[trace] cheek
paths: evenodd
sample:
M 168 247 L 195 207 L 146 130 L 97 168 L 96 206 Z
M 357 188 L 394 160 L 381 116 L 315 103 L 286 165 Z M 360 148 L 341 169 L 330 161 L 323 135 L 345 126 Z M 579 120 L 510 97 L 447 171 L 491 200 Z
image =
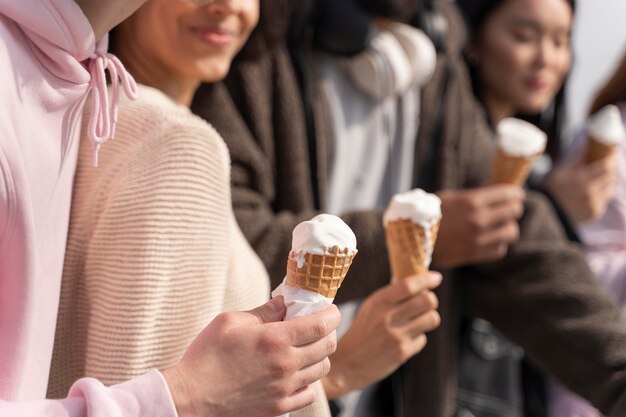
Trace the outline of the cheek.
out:
M 243 11 L 240 15 L 245 32 L 250 33 L 256 27 L 259 22 L 259 17 L 260 10 L 259 12 L 258 2 L 254 1 L 251 1 L 248 8 Z
M 563 80 L 568 74 L 571 69 L 572 58 L 570 50 L 562 54 L 557 63 L 556 70 L 557 74 L 562 82 Z
M 171 20 L 169 21 L 161 18 L 159 19 L 153 19 L 142 23 L 141 27 L 140 40 L 142 53 L 148 54 L 151 58 L 169 66 L 171 62 L 176 61 L 180 48 L 177 31 Z
M 531 47 L 516 45 L 511 42 L 502 41 L 493 45 L 490 54 L 490 60 L 502 71 L 512 76 L 522 73 L 532 66 L 534 52 Z
M 522 80 L 524 74 L 532 64 L 532 51 L 522 47 L 511 45 L 511 42 L 501 41 L 493 43 L 484 49 L 480 57 L 480 63 L 483 82 L 487 85 L 493 85 L 497 88 L 504 88 L 509 89 Z
M 138 16 L 137 21 L 137 25 L 142 45 L 152 55 L 162 60 L 166 58 L 172 59 L 172 56 L 176 56 L 175 52 L 180 48 L 180 44 L 179 18 L 184 10 L 185 2 L 166 0 L 151 0 L 137 12 Z
M 553 62 L 550 67 L 552 76 L 551 78 L 552 84 L 550 92 L 551 98 L 557 93 L 562 86 L 571 68 L 571 53 L 565 51 L 560 53 L 555 57 Z

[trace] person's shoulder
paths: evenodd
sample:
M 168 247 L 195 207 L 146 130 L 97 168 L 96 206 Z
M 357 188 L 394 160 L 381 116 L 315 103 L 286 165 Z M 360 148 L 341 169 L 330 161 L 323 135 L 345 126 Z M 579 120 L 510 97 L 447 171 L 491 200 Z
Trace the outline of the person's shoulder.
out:
M 159 90 L 145 85 L 138 84 L 138 98 L 134 100 L 128 98 L 124 96 L 120 98 L 119 111 L 119 116 L 120 124 L 125 124 L 130 123 L 148 125 L 163 128 L 173 125 L 180 127 L 201 128 L 212 130 L 203 120 L 193 115 L 188 108 L 176 102 L 168 96 Z
M 127 140 L 137 141 L 142 146 L 184 146 L 191 147 L 198 146 L 208 149 L 214 149 L 226 152 L 225 146 L 221 137 L 213 127 L 201 118 L 195 115 L 186 107 L 179 104 L 157 89 L 141 85 L 139 85 L 139 98 L 135 100 L 123 98 L 120 103 L 117 131 Z
M 184 153 L 192 160 L 210 160 L 213 165 L 220 159 L 229 163 L 228 151 L 224 142 L 219 134 L 211 125 L 201 118 L 193 114 L 188 108 L 177 103 L 160 91 L 151 87 L 139 86 L 139 98 L 135 100 L 124 99 L 121 104 L 118 130 L 123 131 L 124 140 L 130 140 L 137 141 L 137 151 L 143 153 L 149 150 L 147 155 L 164 160 L 171 160 L 174 154 Z
M 189 109 L 177 103 L 158 90 L 144 86 L 138 86 L 139 98 L 135 100 L 120 98 L 119 114 L 114 138 L 101 145 L 98 171 L 114 170 L 124 175 L 126 170 L 148 172 L 183 163 L 187 166 L 193 165 L 200 169 L 206 169 L 210 166 L 226 170 L 230 162 L 226 146 L 222 139 L 212 126 L 200 118 L 192 114 Z M 84 132 L 79 160 L 80 166 L 90 164 L 92 149 Z M 91 116 L 89 107 L 83 117 L 83 128 Z

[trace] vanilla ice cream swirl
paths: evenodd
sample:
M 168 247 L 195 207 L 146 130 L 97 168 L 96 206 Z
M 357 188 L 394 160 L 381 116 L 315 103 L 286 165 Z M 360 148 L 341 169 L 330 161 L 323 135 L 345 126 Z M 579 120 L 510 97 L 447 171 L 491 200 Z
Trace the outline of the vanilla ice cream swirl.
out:
M 535 156 L 544 152 L 547 141 L 547 137 L 545 133 L 531 123 L 515 118 L 505 118 L 497 125 L 497 135 L 498 145 L 505 154 L 510 156 L 525 157 L 530 157 Z
M 607 105 L 597 112 L 589 119 L 587 133 L 595 140 L 606 145 L 616 145 L 622 141 L 626 135 L 624 127 L 618 107 L 614 105 Z
M 410 219 L 416 224 L 429 228 L 434 224 L 441 219 L 441 200 L 435 195 L 424 191 L 420 189 L 415 189 L 410 191 L 398 194 L 393 197 L 387 209 L 384 214 L 383 220 L 385 225 L 391 221 Z
M 338 217 L 330 214 L 320 214 L 310 220 L 302 222 L 295 227 L 292 234 L 292 252 L 301 254 L 302 264 L 304 261 L 304 253 L 323 255 L 336 246 L 342 249 L 349 249 L 350 253 L 356 251 L 356 237 L 350 227 Z

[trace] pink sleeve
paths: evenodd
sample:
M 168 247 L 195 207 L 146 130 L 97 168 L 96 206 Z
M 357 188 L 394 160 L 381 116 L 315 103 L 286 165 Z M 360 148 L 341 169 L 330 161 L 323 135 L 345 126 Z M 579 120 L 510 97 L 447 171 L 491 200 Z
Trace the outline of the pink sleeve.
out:
M 626 311 L 626 249 L 620 250 L 587 252 L 587 257 L 590 266 L 596 275 L 599 283 L 618 303 L 621 307 L 622 311 Z
M 95 379 L 89 378 L 80 379 L 73 385 L 67 398 L 60 400 L 36 400 L 13 402 L 0 401 L 0 417 L 21 417 L 25 416 L 34 417 L 178 417 L 166 383 L 160 372 L 154 370 L 118 385 L 107 387 Z
M 592 406 L 585 400 L 573 393 L 554 381 L 550 381 L 547 390 L 550 400 L 548 403 L 547 417 L 568 417 L 572 416 L 577 417 L 602 417 L 601 413 Z

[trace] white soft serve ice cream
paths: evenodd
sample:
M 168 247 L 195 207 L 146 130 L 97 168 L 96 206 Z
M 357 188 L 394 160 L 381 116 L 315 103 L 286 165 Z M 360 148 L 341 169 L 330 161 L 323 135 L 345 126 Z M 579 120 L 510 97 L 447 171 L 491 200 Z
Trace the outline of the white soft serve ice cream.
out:
M 514 118 L 505 118 L 498 124 L 497 129 L 498 145 L 503 152 L 509 156 L 526 157 L 534 156 L 544 152 L 547 140 L 546 134 L 529 122 Z
M 588 134 L 597 141 L 606 145 L 616 145 L 626 138 L 626 134 L 618 107 L 614 105 L 607 105 L 597 112 L 589 119 L 588 126 Z
M 441 219 L 441 201 L 436 195 L 428 193 L 420 189 L 416 189 L 404 193 L 396 194 L 392 199 L 387 209 L 384 214 L 383 220 L 385 225 L 390 221 L 410 219 L 415 223 L 426 228 L 429 228 Z
M 338 217 L 330 214 L 320 214 L 310 220 L 302 222 L 295 227 L 292 234 L 292 252 L 299 253 L 298 267 L 302 268 L 304 264 L 304 254 L 309 253 L 321 255 L 336 246 L 342 249 L 348 248 L 351 252 L 356 251 L 356 238 L 350 227 Z

